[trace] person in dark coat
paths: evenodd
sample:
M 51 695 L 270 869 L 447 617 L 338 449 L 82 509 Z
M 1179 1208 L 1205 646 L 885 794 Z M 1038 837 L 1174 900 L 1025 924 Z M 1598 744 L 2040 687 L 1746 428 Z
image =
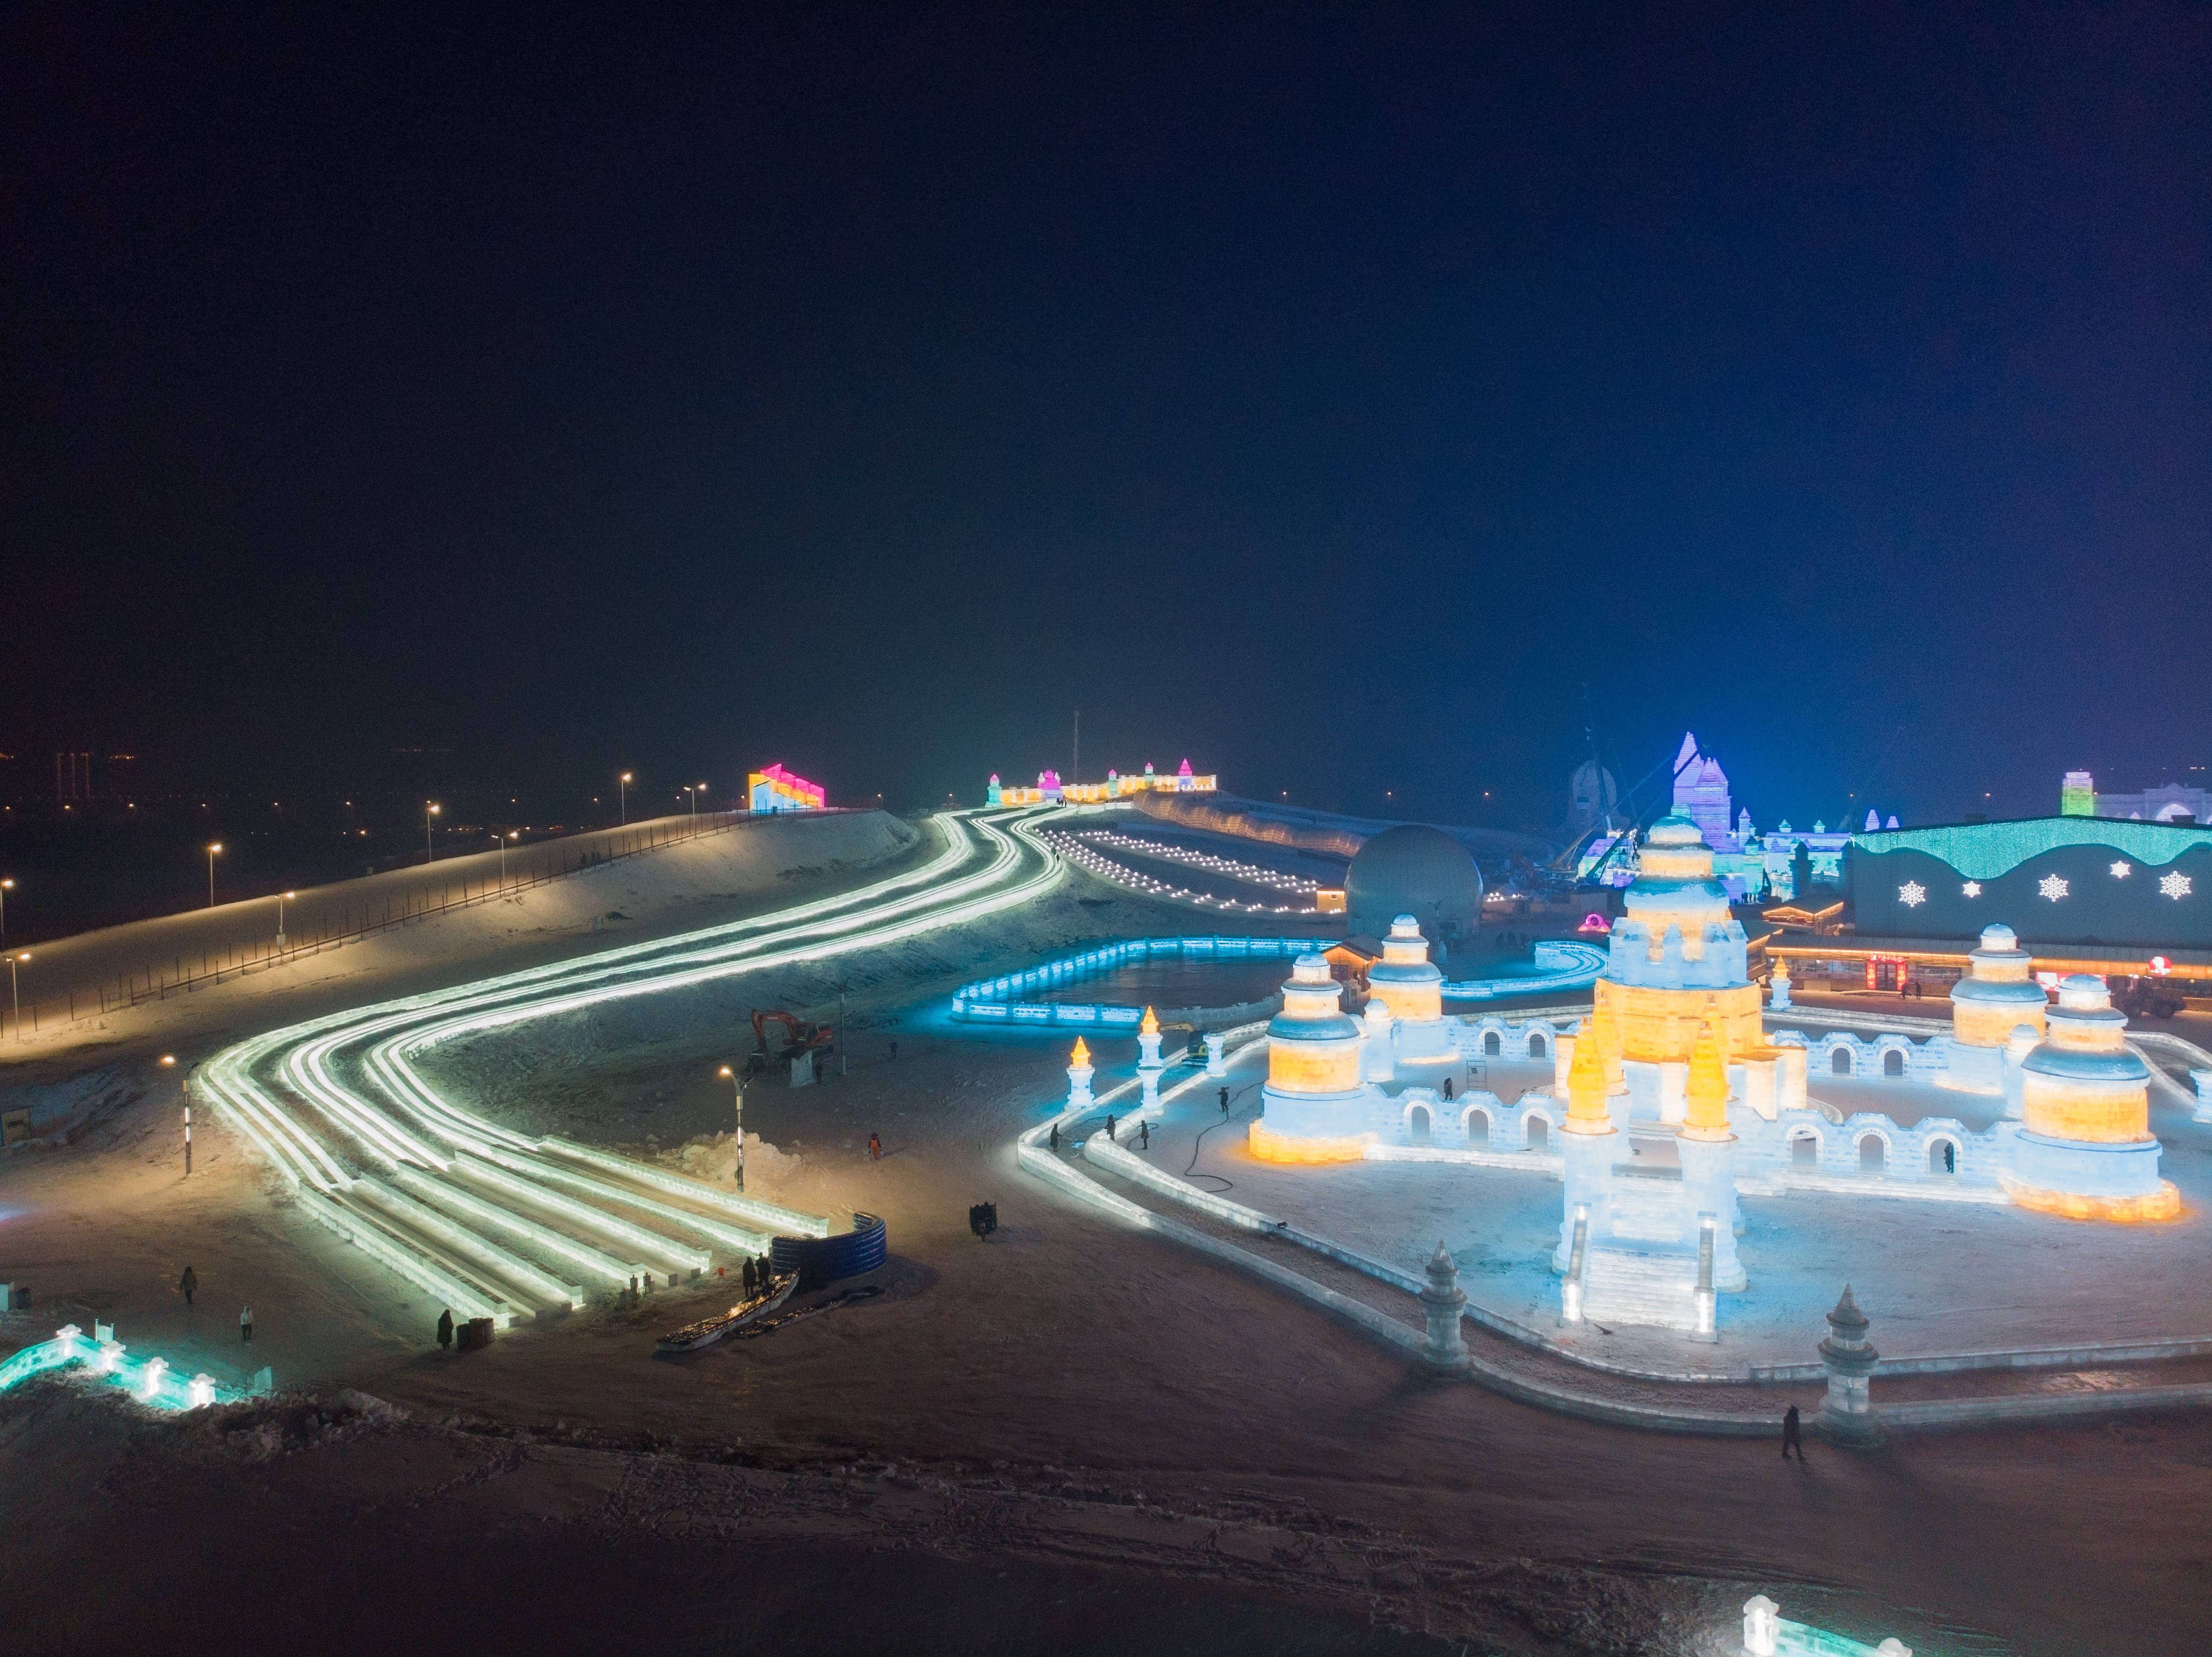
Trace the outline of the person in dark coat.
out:
M 451 1312 L 449 1308 L 441 1311 L 436 1327 L 436 1343 L 442 1350 L 450 1348 L 454 1337 L 454 1322 Z
M 1226 1117 L 1230 1106 L 1230 1091 L 1225 1085 L 1219 1088 L 1218 1093 L 1219 1104 L 1222 1113 Z
M 1149 1122 L 1140 1123 L 1139 1143 L 1141 1149 L 1149 1150 Z
M 250 1343 L 252 1338 L 252 1330 L 253 1323 L 252 1313 L 250 1307 L 243 1307 L 241 1310 L 239 1321 L 241 1331 L 242 1341 Z
M 1444 1100 L 1451 1100 L 1454 1097 L 1454 1087 L 1452 1079 L 1447 1076 L 1443 1081 L 1442 1089 L 1442 1096 Z
M 741 1272 L 744 1290 L 747 1299 L 751 1297 L 757 1293 L 757 1272 L 752 1260 L 749 1256 L 742 1264 Z
M 1112 1114 L 1109 1113 L 1106 1118 L 1105 1128 L 1106 1135 L 1111 1142 L 1115 1139 L 1115 1119 Z
M 1058 1149 L 1060 1138 L 1058 1124 L 1056 1121 L 1051 1126 L 1049 1139 L 1049 1148 L 1056 1153 Z
M 772 1285 L 774 1279 L 772 1256 L 764 1252 L 757 1260 L 757 1271 L 761 1288 L 764 1291 Z
M 179 1282 L 179 1288 L 189 1308 L 193 1303 L 193 1299 L 199 1283 L 194 1269 L 188 1264 L 183 1273 Z
M 1788 1460 L 1792 1447 L 1796 1448 L 1801 1465 L 1804 1460 L 1802 1441 L 1802 1429 L 1800 1414 L 1797 1407 L 1793 1404 L 1787 1408 L 1783 1421 L 1783 1458 Z

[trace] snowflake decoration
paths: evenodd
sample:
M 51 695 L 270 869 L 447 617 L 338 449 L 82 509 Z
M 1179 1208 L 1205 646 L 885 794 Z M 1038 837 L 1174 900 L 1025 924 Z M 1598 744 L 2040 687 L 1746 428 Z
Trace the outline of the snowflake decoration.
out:
M 2131 872 L 2131 866 L 2124 860 L 2112 864 L 2110 871 L 2113 877 L 2125 879 Z
M 2160 880 L 2160 890 L 2166 895 L 2176 899 L 2190 894 L 2192 889 L 2192 878 L 2176 872 L 2170 872 Z
M 2054 875 L 2047 875 L 2039 884 L 2039 891 L 2044 898 L 2055 902 L 2069 894 L 2069 882 L 2065 879 Z
M 1909 908 L 1917 907 L 1926 900 L 1925 889 L 1918 882 L 1908 882 L 1899 888 L 1899 900 Z
M 1969 899 L 1977 898 L 1981 895 L 1982 886 L 1978 881 L 1969 880 L 1964 883 L 1963 889 L 1964 895 Z

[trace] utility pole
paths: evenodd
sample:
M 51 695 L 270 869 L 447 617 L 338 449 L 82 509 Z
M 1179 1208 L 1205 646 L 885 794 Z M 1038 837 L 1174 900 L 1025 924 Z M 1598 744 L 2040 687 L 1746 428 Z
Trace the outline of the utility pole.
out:
M 188 1087 L 180 1081 L 180 1097 L 183 1112 L 185 1173 L 188 1178 L 191 1171 L 191 1110 Z M 176 1062 L 173 1055 L 163 1055 L 159 1063 L 165 1067 L 173 1067 Z
M 1073 736 L 1071 770 L 1069 782 L 1074 783 L 1079 780 L 1080 738 L 1080 715 L 1079 708 L 1073 714 Z
M 735 1100 L 736 1130 L 736 1158 L 734 1180 L 736 1190 L 741 1192 L 744 1190 L 744 1167 L 743 1079 L 733 1066 L 723 1066 L 720 1070 L 721 1075 L 732 1081 Z

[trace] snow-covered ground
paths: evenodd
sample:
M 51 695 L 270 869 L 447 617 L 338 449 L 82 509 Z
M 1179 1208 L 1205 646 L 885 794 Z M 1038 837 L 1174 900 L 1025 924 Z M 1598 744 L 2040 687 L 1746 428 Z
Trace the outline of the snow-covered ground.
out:
M 1661 1331 L 1555 1331 L 1559 1288 L 1548 1264 L 1560 1225 L 1562 1187 L 1549 1173 L 1444 1163 L 1373 1161 L 1307 1167 L 1262 1162 L 1245 1149 L 1243 1127 L 1256 1112 L 1265 1055 L 1255 1045 L 1229 1078 L 1235 1122 L 1225 1129 L 1211 1088 L 1171 1102 L 1152 1139 L 1155 1164 L 1178 1177 L 1198 1147 L 1190 1181 L 1415 1272 L 1441 1239 L 1460 1264 L 1462 1288 L 1479 1304 L 1606 1360 L 1672 1371 L 1810 1362 L 1842 1287 L 1852 1283 L 1878 1349 L 1897 1357 L 2166 1337 L 2212 1338 L 2212 1131 L 2172 1103 L 2154 1102 L 2154 1126 L 2165 1143 L 2164 1169 L 2184 1191 L 2185 1216 L 2157 1227 L 2083 1224 L 2008 1207 L 1808 1192 L 1741 1198 L 1747 1231 L 1737 1241 L 1750 1281 L 1746 1291 L 1720 1299 L 1721 1347 L 1702 1349 Z M 1940 1112 L 1983 1123 L 1972 1097 L 1913 1084 L 1818 1077 L 1813 1093 L 1844 1111 L 1889 1108 L 1907 1118 Z M 1484 1084 L 1510 1103 L 1523 1089 L 1552 1081 L 1551 1066 L 1492 1063 Z M 1671 1161 L 1669 1142 L 1656 1136 L 1641 1145 L 1656 1164 Z
M 941 1008 L 954 984 L 1099 937 L 1176 929 L 1163 914 L 1079 880 L 1024 912 L 882 953 L 853 996 L 850 1074 L 748 1093 L 753 1181 L 795 1209 L 884 1215 L 894 1253 L 882 1299 L 687 1359 L 656 1356 L 652 1336 L 714 1302 L 714 1282 L 517 1326 L 482 1353 L 438 1353 L 425 1297 L 297 1215 L 220 1124 L 203 1130 L 194 1176 L 182 1179 L 170 1111 L 125 1090 L 76 1145 L 0 1159 L 0 1278 L 28 1280 L 38 1299 L 3 1328 L 9 1343 L 98 1314 L 132 1345 L 232 1376 L 263 1362 L 321 1397 L 200 1423 L 143 1424 L 44 1392 L 0 1402 L 0 1534 L 14 1630 L 52 1650 L 111 1648 L 192 1614 L 292 1649 L 387 1649 L 394 1625 L 564 1651 L 711 1638 L 715 1649 L 1692 1652 L 1726 1634 L 1751 1592 L 1771 1593 L 1790 1615 L 1931 1652 L 2193 1652 L 2212 1616 L 2201 1534 L 2212 1493 L 2212 1423 L 2197 1416 L 1948 1437 L 1782 1468 L 1771 1444 L 1685 1440 L 1589 1425 L 1411 1374 L 1395 1355 L 1261 1282 L 1079 1208 L 1015 1169 L 1008 1143 L 1065 1092 L 1061 1041 L 951 1026 Z M 437 1074 L 496 1120 L 712 1172 L 727 1151 L 726 1060 L 746 998 L 704 990 L 617 1014 L 594 1013 L 436 1050 Z M 1458 1176 L 1371 1234 L 1395 1258 L 1450 1212 L 1509 1262 L 1559 1188 L 1543 1178 L 1376 1164 L 1353 1175 Z M 50 1078 L 144 1063 L 152 1039 L 215 1045 L 348 1001 L 343 981 L 264 1002 L 247 996 L 125 1049 L 85 1049 Z M 1200 1164 L 1239 1182 L 1231 1195 L 1282 1209 L 1301 1171 L 1261 1167 L 1226 1130 L 1208 1136 Z M 357 1001 L 508 966 L 521 940 L 365 986 Z M 835 975 L 810 965 L 763 981 L 761 1002 L 820 1014 Z M 2069 1275 L 2071 1247 L 2021 1249 L 2029 1287 Z M 1133 1041 L 1095 1042 L 1102 1088 L 1129 1075 Z M 1844 1207 L 1842 1250 L 1905 1204 Z M 1189 1161 L 1195 1116 L 1152 1153 L 1175 1173 Z M 412 1412 L 398 1423 L 342 1402 L 348 1384 Z M 975 1201 L 996 1202 L 1002 1228 L 979 1244 L 965 1221 Z M 605 944 L 586 932 L 532 945 L 567 958 Z M 390 1607 L 369 1626 L 330 1614 L 346 1602 Z M 1863 1281 L 1879 1344 L 1898 1320 Z M 203 1287 L 189 1313 L 173 1285 L 189 1262 Z M 257 1314 L 250 1355 L 234 1326 L 245 1301 Z M 2187 1290 L 2145 1271 L 2137 1288 Z

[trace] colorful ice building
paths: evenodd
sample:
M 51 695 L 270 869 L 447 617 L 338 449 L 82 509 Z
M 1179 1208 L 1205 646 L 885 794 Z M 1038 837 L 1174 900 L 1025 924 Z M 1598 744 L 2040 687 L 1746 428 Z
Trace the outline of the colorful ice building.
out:
M 749 775 L 748 783 L 750 808 L 757 813 L 781 812 L 823 808 L 826 804 L 826 792 L 823 786 L 797 777 L 779 763 Z
M 2179 1191 L 2158 1174 L 2161 1145 L 2148 1130 L 2148 1067 L 2123 1041 L 2127 1018 L 2112 1007 L 2105 982 L 2092 974 L 2073 974 L 2061 983 L 2057 1006 L 2048 1009 L 2046 1036 L 2020 1063 L 2021 1122 L 2002 1184 L 2019 1205 L 2079 1219 L 2137 1221 L 2169 1219 L 2179 1214 Z
M 1791 900 L 1802 896 L 1795 891 L 1795 856 L 1800 845 L 1806 850 L 1813 880 L 1840 883 L 1843 852 L 1852 838 L 1847 829 L 1830 830 L 1824 820 L 1808 832 L 1794 829 L 1785 818 L 1776 829 L 1760 832 L 1747 809 L 1734 812 L 1729 778 L 1717 759 L 1700 751 L 1693 733 L 1686 733 L 1675 760 L 1671 814 L 1691 820 L 1714 856 L 1714 874 L 1732 901 Z M 1577 879 L 1598 878 L 1604 885 L 1627 886 L 1633 878 L 1638 840 L 1632 828 L 1601 834 L 1584 849 L 1577 865 Z M 1871 819 L 1867 827 L 1880 828 L 1879 819 Z
M 1105 782 L 1096 783 L 1063 783 L 1056 771 L 1048 769 L 1040 773 L 1035 788 L 1002 786 L 998 774 L 993 774 L 987 789 L 986 805 L 992 807 L 1060 804 L 1100 804 L 1149 791 L 1188 792 L 1218 792 L 1218 777 L 1212 774 L 1195 775 L 1187 757 L 1174 775 L 1158 776 L 1152 765 L 1146 763 L 1141 776 L 1125 776 L 1109 768 Z

